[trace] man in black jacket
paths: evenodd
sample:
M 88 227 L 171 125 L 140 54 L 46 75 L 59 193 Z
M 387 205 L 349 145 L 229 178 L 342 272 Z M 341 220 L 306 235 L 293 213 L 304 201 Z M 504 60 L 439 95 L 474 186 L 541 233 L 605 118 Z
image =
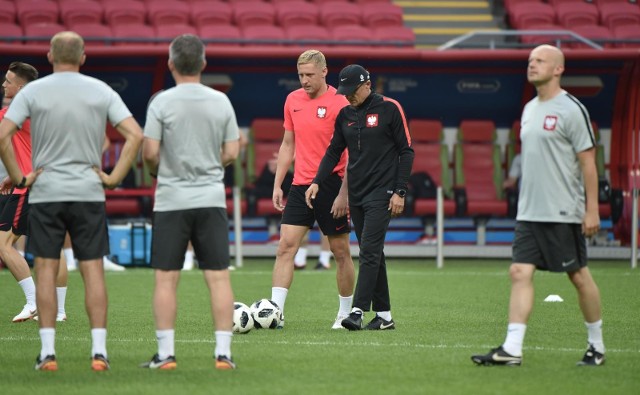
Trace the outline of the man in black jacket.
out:
M 371 330 L 395 329 L 395 324 L 391 316 L 391 310 L 385 260 L 383 249 L 390 218 L 402 214 L 408 181 L 414 158 L 409 131 L 403 109 L 397 101 L 372 92 L 369 72 L 359 65 L 353 64 L 344 68 L 339 75 L 340 83 L 337 92 L 345 95 L 350 104 L 341 110 L 336 120 L 334 134 L 313 182 L 306 192 L 306 202 L 311 208 L 322 181 L 329 176 L 345 148 L 348 149 L 349 159 L 347 170 L 349 177 L 349 208 L 360 247 L 359 262 L 359 271 L 351 314 L 342 321 L 342 326 L 350 330 L 359 330 L 363 328 L 363 314 L 372 308 L 377 314 L 364 328 Z

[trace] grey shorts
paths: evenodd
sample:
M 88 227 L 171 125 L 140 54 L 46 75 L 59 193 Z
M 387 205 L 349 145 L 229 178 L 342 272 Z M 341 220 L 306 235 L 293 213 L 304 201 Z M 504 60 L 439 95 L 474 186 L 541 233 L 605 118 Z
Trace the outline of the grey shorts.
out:
M 513 253 L 512 262 L 532 264 L 539 269 L 554 272 L 573 272 L 587 265 L 586 240 L 582 232 L 580 224 L 532 222 L 518 221 L 516 225 L 513 246 Z
M 180 270 L 183 266 L 185 252 L 189 241 L 193 244 L 194 252 L 197 258 L 199 269 L 219 270 L 228 269 L 230 260 L 228 220 L 226 209 L 213 207 L 161 212 L 153 212 L 153 227 L 151 249 L 151 267 L 164 270 Z

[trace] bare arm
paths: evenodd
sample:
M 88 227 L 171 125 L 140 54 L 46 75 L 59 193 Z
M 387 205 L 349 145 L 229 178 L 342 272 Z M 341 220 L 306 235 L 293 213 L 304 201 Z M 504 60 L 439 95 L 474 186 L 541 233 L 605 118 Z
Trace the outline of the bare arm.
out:
M 155 178 L 157 176 L 159 161 L 160 141 L 146 137 L 144 139 L 142 154 L 144 163 L 145 163 L 151 176 Z
M 223 167 L 225 167 L 231 164 L 235 161 L 239 154 L 240 146 L 240 142 L 241 141 L 237 140 L 230 141 L 224 142 L 221 148 L 221 159 Z
M 584 220 L 583 218 L 582 230 L 585 236 L 591 236 L 599 230 L 600 224 L 598 204 L 598 184 L 597 171 L 595 161 L 595 148 L 592 148 L 577 154 L 583 175 L 586 198 L 586 210 Z
M 282 143 L 278 153 L 277 164 L 274 182 L 272 201 L 276 209 L 281 211 L 284 209 L 283 200 L 282 184 L 287 173 L 293 161 L 295 154 L 295 137 L 293 132 L 285 130 Z
M 110 174 L 108 175 L 99 169 L 98 170 L 103 183 L 108 188 L 114 188 L 121 182 L 129 171 L 138 154 L 143 138 L 142 131 L 140 127 L 133 117 L 129 117 L 119 123 L 116 128 L 125 139 L 125 143 L 122 150 L 119 158 Z

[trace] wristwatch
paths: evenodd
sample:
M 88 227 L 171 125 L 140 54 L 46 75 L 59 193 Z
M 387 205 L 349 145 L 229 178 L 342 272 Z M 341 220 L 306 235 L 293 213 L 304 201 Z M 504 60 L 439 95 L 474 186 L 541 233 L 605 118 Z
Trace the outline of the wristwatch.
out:
M 20 183 L 15 186 L 15 187 L 20 189 L 25 187 L 26 185 L 27 179 L 24 175 Z
M 404 189 L 398 188 L 394 191 L 399 197 L 404 198 L 405 198 L 407 191 Z

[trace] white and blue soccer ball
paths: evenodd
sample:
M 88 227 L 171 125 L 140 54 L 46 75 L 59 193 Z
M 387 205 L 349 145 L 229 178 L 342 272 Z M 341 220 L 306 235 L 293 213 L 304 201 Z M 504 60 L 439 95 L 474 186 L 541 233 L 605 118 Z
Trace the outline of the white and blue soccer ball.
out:
M 251 313 L 253 317 L 255 328 L 259 329 L 262 328 L 276 329 L 281 322 L 282 316 L 280 309 L 276 303 L 268 299 L 262 299 L 253 303 L 251 307 Z
M 234 302 L 233 327 L 233 333 L 247 333 L 254 328 L 254 321 L 251 310 L 246 304 L 239 302 Z

